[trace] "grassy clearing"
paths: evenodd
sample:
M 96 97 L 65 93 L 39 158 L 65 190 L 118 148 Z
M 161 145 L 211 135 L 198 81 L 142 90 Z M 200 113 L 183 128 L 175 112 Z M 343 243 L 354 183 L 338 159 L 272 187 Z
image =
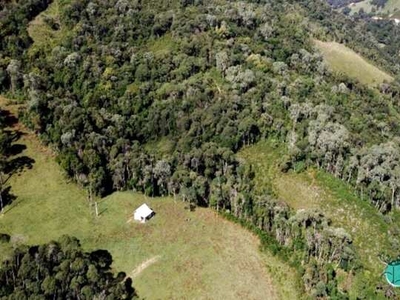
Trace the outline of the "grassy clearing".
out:
M 148 198 L 142 195 L 128 192 L 116 193 L 99 201 L 100 217 L 96 218 L 87 203 L 85 192 L 72 183 L 67 182 L 50 151 L 41 145 L 33 135 L 20 127 L 24 134 L 17 142 L 27 147 L 20 155 L 25 155 L 35 160 L 33 166 L 10 178 L 11 192 L 18 197 L 0 218 L 0 232 L 10 233 L 16 241 L 30 244 L 43 243 L 65 234 L 77 236 L 85 249 L 108 249 L 114 257 L 113 268 L 131 274 L 150 260 L 152 264 L 146 264 L 139 274 L 135 273 L 134 284 L 141 297 L 148 299 L 297 299 L 301 296 L 296 291 L 295 280 L 289 280 L 294 272 L 289 267 L 272 255 L 259 252 L 259 239 L 241 227 L 222 218 L 211 210 L 199 208 L 194 213 L 184 209 L 184 203 L 170 198 Z M 148 203 L 158 214 L 148 224 L 139 224 L 129 221 L 134 209 L 144 202 Z M 5 258 L 11 249 L 8 245 L 0 244 L 0 259 Z M 0 100 L 0 104 L 4 105 L 5 99 Z M 7 106 L 14 111 L 16 106 Z
M 349 6 L 351 9 L 352 13 L 356 13 L 360 11 L 362 8 L 365 12 L 370 13 L 374 7 L 376 10 L 376 6 L 375 6 L 371 4 L 371 0 L 365 0 L 360 2 L 352 4 Z M 377 12 L 385 14 L 392 14 L 397 11 L 400 10 L 400 0 L 388 0 L 388 1 L 382 9 L 377 10 Z
M 390 237 L 394 234 L 391 230 L 390 224 L 386 223 L 381 215 L 367 202 L 359 198 L 352 189 L 340 180 L 322 171 L 313 169 L 300 173 L 280 173 L 278 166 L 280 159 L 287 151 L 272 141 L 262 141 L 255 145 L 246 148 L 238 155 L 244 160 L 254 164 L 257 184 L 259 189 L 265 186 L 272 187 L 274 194 L 281 200 L 286 201 L 294 210 L 318 208 L 331 219 L 334 226 L 342 227 L 351 233 L 356 250 L 371 279 L 375 282 L 381 280 L 384 284 L 384 279 L 378 278 L 383 270 L 383 266 L 377 256 L 383 252 L 393 256 L 398 254 L 391 251 L 392 247 Z M 396 212 L 392 217 L 396 223 L 399 219 L 399 216 Z
M 350 77 L 357 79 L 362 83 L 372 86 L 376 86 L 384 81 L 392 81 L 393 77 L 379 69 L 352 50 L 344 45 L 334 42 L 325 42 L 314 40 L 316 47 L 320 50 L 326 61 L 335 73 L 336 72 L 345 74 Z
M 176 50 L 177 44 L 176 44 L 172 35 L 168 33 L 159 38 L 153 39 L 155 40 L 150 40 L 147 45 L 147 50 L 156 53 L 156 55 L 162 55 L 162 54 Z
M 50 50 L 54 48 L 55 45 L 59 44 L 59 41 L 65 37 L 68 33 L 64 28 L 54 29 L 44 20 L 49 19 L 53 19 L 55 23 L 59 24 L 60 12 L 62 11 L 63 7 L 69 4 L 71 0 L 54 0 L 49 6 L 46 10 L 39 14 L 35 19 L 31 21 L 28 27 L 28 33 L 34 42 L 34 43 L 30 48 L 28 53 L 33 57 L 35 53 L 40 48 L 46 47 Z
M 383 9 L 383 12 L 386 13 L 393 13 L 399 10 L 400 10 L 400 0 L 389 0 Z
M 175 144 L 172 140 L 169 139 L 164 137 L 158 141 L 154 141 L 148 142 L 145 146 L 145 150 L 152 154 L 156 155 L 160 155 L 162 156 L 171 154 L 174 150 Z
M 376 7 L 375 8 L 377 7 L 375 6 L 370 3 L 372 1 L 370 0 L 366 0 L 359 2 L 350 4 L 349 7 L 350 9 L 351 7 L 351 13 L 358 13 L 362 8 L 366 13 L 370 13 L 372 9 L 372 8 Z

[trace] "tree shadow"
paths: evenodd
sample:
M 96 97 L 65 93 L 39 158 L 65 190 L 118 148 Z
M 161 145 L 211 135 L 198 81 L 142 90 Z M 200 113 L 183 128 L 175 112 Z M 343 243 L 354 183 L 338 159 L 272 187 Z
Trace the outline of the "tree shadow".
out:
M 2 109 L 1 114 L 2 119 L 3 117 L 4 123 L 7 127 L 12 127 L 16 124 L 18 123 L 18 118 L 11 114 L 12 113 L 8 110 L 3 110 Z
M 191 203 L 190 203 L 183 208 L 190 211 L 190 212 L 194 212 L 196 210 L 197 206 L 195 204 Z
M 125 287 L 130 296 L 137 296 L 136 290 L 135 290 L 133 286 L 133 282 L 132 278 L 128 277 L 125 281 Z M 118 280 L 121 282 L 123 280 L 119 279 L 121 278 L 123 274 L 118 274 L 117 279 Z M 125 272 L 124 275 L 126 275 Z M 144 299 L 146 298 L 141 298 Z
M 105 270 L 109 270 L 111 265 L 113 261 L 111 254 L 106 250 L 99 249 L 90 253 L 90 255 L 91 261 L 95 263 L 99 268 L 100 269 Z
M 10 176 L 14 174 L 22 172 L 25 168 L 30 169 L 32 168 L 34 163 L 35 163 L 35 160 L 27 156 L 20 156 L 10 160 L 7 164 L 4 172 Z
M 20 144 L 14 144 L 7 150 L 7 154 L 10 156 L 14 156 L 19 154 L 23 152 L 27 148 L 26 145 Z
M 11 190 L 11 186 L 8 186 L 3 190 L 1 194 L 3 202 L 3 206 L 5 207 L 10 205 L 18 198 L 10 192 Z M 14 207 L 12 207 L 7 210 L 9 211 Z
M 4 133 L 5 131 L 8 135 L 9 134 L 11 142 L 15 142 L 19 140 L 21 137 L 22 136 L 26 134 L 18 130 L 10 129 L 4 129 Z
M 99 216 L 103 215 L 108 209 L 107 208 L 103 209 L 103 210 L 99 212 Z

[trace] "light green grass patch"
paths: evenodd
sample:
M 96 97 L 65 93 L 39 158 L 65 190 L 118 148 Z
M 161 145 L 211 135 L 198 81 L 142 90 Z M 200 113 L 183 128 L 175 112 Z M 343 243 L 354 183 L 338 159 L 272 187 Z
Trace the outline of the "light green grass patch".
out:
M 353 3 L 352 3 L 348 6 L 351 10 L 351 13 L 358 13 L 361 9 L 365 11 L 363 12 L 369 13 L 371 12 L 373 8 L 375 8 L 377 7 L 371 4 L 371 0 L 364 0 L 364 1 Z
M 360 11 L 362 9 L 365 11 L 363 12 L 370 13 L 374 8 L 378 13 L 383 14 L 388 14 L 390 15 L 399 10 L 400 10 L 400 0 L 388 0 L 388 1 L 383 8 L 379 9 L 375 6 L 371 4 L 371 0 L 366 0 L 359 2 L 350 4 L 349 7 L 350 8 L 352 13 L 356 13 Z
M 388 0 L 388 1 L 383 9 L 383 12 L 391 14 L 399 10 L 400 10 L 400 0 Z
M 147 143 L 144 147 L 147 152 L 157 156 L 161 156 L 172 154 L 175 148 L 175 142 L 167 137 L 164 137 L 157 141 L 151 141 Z
M 174 39 L 172 35 L 168 33 L 158 38 L 155 38 L 147 43 L 147 51 L 150 51 L 156 53 L 156 55 L 160 55 L 164 53 L 172 52 L 172 51 L 176 50 L 177 44 Z
M 69 33 L 62 27 L 57 30 L 52 29 L 45 21 L 46 18 L 51 18 L 55 20 L 55 22 L 59 24 L 60 14 L 63 8 L 69 4 L 71 0 L 54 0 L 49 6 L 46 10 L 41 13 L 33 20 L 29 24 L 28 29 L 28 33 L 34 42 L 32 46 L 29 49 L 28 53 L 30 56 L 34 56 L 34 53 L 39 49 L 45 47 L 49 48 L 50 50 L 62 40 Z
M 58 19 L 59 9 L 59 3 L 57 0 L 52 2 L 46 10 L 38 15 L 38 16 L 29 23 L 28 30 L 29 36 L 33 39 L 34 43 L 46 43 L 49 39 L 54 38 L 56 32 L 53 30 L 46 24 L 45 17 Z
M 315 45 L 322 54 L 328 64 L 334 72 L 342 73 L 348 76 L 359 80 L 360 82 L 370 86 L 375 86 L 385 81 L 392 81 L 393 77 L 377 68 L 377 67 L 370 63 L 354 51 L 342 44 L 334 42 L 323 42 L 318 40 L 314 40 Z

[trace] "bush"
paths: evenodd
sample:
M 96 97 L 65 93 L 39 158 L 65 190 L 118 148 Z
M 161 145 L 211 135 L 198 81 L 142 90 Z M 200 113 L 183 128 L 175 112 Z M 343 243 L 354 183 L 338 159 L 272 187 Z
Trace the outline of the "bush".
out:
M 3 233 L 0 233 L 0 243 L 9 243 L 11 238 L 11 236 L 7 234 Z

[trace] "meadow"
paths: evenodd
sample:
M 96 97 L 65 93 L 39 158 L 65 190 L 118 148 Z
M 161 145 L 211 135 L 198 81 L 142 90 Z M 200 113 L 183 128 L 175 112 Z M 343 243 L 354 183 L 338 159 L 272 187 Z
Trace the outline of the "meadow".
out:
M 400 0 L 388 0 L 388 1 L 382 9 L 381 9 L 377 11 L 384 14 L 388 14 L 390 15 L 400 10 Z M 353 4 L 349 6 L 351 9 L 352 13 L 355 13 L 360 11 L 362 8 L 365 12 L 370 13 L 375 6 L 371 5 L 371 0 L 363 0 L 365 1 L 358 2 Z
M 357 79 L 362 83 L 371 86 L 376 86 L 384 81 L 392 81 L 393 79 L 390 75 L 382 71 L 345 45 L 334 42 L 323 42 L 315 39 L 315 45 L 322 54 L 327 63 L 334 72 L 342 73 L 352 78 Z

